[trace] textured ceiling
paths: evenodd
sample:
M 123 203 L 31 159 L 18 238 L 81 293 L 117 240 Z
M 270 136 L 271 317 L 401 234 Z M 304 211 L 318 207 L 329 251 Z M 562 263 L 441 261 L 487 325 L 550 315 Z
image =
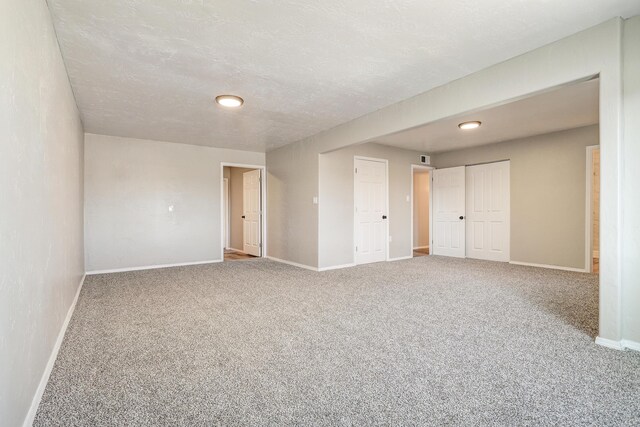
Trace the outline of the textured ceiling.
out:
M 530 0 L 526 1 L 484 0 L 405 0 L 325 0 L 321 1 L 297 0 L 48 0 L 65 62 L 87 132 L 258 151 L 265 151 L 303 138 L 407 98 L 617 16 L 630 16 L 640 12 L 638 0 Z M 214 96 L 229 93 L 245 97 L 245 106 L 235 112 L 214 106 Z
M 594 79 L 589 81 L 570 85 L 505 104 L 469 114 L 449 118 L 381 138 L 375 139 L 377 143 L 428 153 L 434 153 L 471 147 L 596 124 L 599 122 L 599 79 Z M 458 124 L 467 121 L 481 121 L 482 125 L 478 129 L 462 131 L 458 128 Z

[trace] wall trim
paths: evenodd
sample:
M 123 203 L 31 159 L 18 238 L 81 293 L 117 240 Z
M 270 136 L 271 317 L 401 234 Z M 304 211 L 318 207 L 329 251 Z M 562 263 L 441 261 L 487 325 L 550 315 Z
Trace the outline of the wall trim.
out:
M 640 353 L 640 342 L 633 341 L 629 340 L 623 340 L 621 341 L 623 348 L 628 349 L 635 351 L 639 351 Z
M 413 250 L 422 249 L 429 249 L 429 245 L 425 245 L 427 246 L 421 246 L 413 247 Z
M 267 259 L 277 262 L 293 266 L 313 271 L 319 271 L 318 268 L 298 263 L 291 261 L 289 261 L 274 257 L 270 256 L 266 256 Z
M 584 273 L 588 273 L 589 271 L 585 269 L 581 268 L 566 267 L 562 266 L 543 264 L 532 263 L 515 261 L 509 261 L 509 264 L 516 265 L 534 267 L 559 270 Z
M 219 259 L 217 260 L 212 260 L 191 262 L 168 264 L 131 267 L 115 269 L 97 270 L 90 271 L 86 272 L 86 275 L 91 275 L 124 272 L 144 270 L 158 269 L 165 268 L 183 266 L 197 265 L 206 264 L 218 263 L 223 262 L 223 259 Z
M 616 341 L 600 337 L 596 337 L 595 342 L 597 344 L 609 348 L 621 351 L 626 349 L 634 351 L 640 351 L 640 342 L 628 340 L 623 339 L 619 341 Z
M 616 341 L 604 338 L 598 336 L 595 340 L 595 343 L 601 346 L 602 346 L 616 350 L 624 350 L 624 346 L 623 346 L 621 341 Z
M 318 268 L 317 271 L 326 271 L 339 269 L 348 268 L 356 266 L 356 264 L 354 263 L 346 263 L 348 264 L 337 265 L 325 267 Z
M 68 310 L 67 314 L 59 332 L 39 383 L 33 398 L 28 412 L 23 423 L 23 427 L 31 427 L 35 419 L 36 414 L 51 374 L 61 346 L 69 324 L 75 310 L 76 305 L 87 274 L 85 273 L 82 277 L 73 300 Z
M 408 255 L 410 256 L 403 256 L 399 257 L 391 258 L 386 261 L 390 262 L 403 260 L 410 259 L 414 258 L 413 257 L 413 255 Z
M 245 253 L 243 250 L 236 249 L 231 247 L 227 247 L 226 250 L 232 250 L 236 252 Z

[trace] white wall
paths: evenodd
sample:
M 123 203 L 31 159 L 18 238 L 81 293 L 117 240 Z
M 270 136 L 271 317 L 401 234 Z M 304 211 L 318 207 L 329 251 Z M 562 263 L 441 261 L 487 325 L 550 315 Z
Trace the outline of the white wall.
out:
M 635 349 L 640 349 L 640 199 L 638 195 L 640 179 L 640 168 L 637 164 L 640 160 L 640 16 L 625 21 L 624 44 L 624 132 L 625 145 L 622 156 L 624 160 L 624 194 L 622 211 L 625 228 L 625 236 L 622 249 L 623 257 L 622 279 L 624 284 L 622 298 L 624 302 L 623 320 L 624 338 L 634 342 L 639 346 Z M 608 165 L 602 164 L 603 172 Z
M 87 271 L 98 271 L 160 265 L 221 260 L 221 162 L 231 162 L 264 165 L 265 153 L 259 153 L 164 142 L 85 134 L 85 242 Z
M 0 424 L 4 426 L 19 426 L 25 420 L 37 390 L 83 275 L 82 203 L 83 133 L 82 126 L 54 32 L 46 2 L 41 0 L 0 1 L 0 132 L 0 272 Z
M 270 175 L 275 177 L 275 191 L 269 191 L 269 234 L 277 243 L 280 257 L 290 260 L 315 265 L 318 259 L 318 233 L 323 227 L 318 221 L 318 208 L 310 202 L 319 185 L 318 163 L 320 154 L 442 119 L 494 105 L 598 74 L 600 78 L 600 134 L 602 171 L 600 287 L 600 337 L 618 342 L 622 337 L 622 265 L 630 263 L 621 252 L 623 239 L 640 240 L 640 231 L 622 224 L 622 199 L 635 197 L 632 183 L 625 187 L 622 164 L 622 154 L 630 142 L 623 140 L 622 113 L 622 44 L 623 20 L 616 18 L 574 35 L 480 71 L 399 103 L 394 104 L 298 142 L 267 153 Z M 286 214 L 294 219 L 285 225 L 275 222 L 273 213 Z M 630 118 L 627 122 L 635 130 L 640 124 Z
M 407 257 L 412 255 L 411 222 L 411 203 L 406 198 L 411 195 L 411 183 L 412 177 L 411 164 L 419 164 L 419 157 L 422 153 L 370 143 L 345 148 L 321 155 L 319 163 L 320 177 L 320 200 L 319 267 L 323 268 L 353 263 L 354 235 L 354 156 L 363 156 L 389 160 L 389 209 L 388 213 L 389 233 L 392 239 L 389 245 L 389 258 Z

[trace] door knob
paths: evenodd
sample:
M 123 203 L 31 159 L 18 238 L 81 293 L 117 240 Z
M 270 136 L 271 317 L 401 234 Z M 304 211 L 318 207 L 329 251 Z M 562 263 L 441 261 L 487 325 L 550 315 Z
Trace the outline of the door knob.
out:
M 464 216 L 459 216 L 459 219 L 462 220 L 464 219 Z
M 382 219 L 387 219 L 387 216 L 386 215 L 382 215 Z

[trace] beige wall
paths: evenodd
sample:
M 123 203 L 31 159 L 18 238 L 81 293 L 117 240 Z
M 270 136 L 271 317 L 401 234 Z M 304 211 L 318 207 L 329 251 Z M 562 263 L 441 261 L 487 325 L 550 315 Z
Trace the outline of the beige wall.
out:
M 0 207 L 0 349 L 0 425 L 7 426 L 31 425 L 38 400 L 31 406 L 83 276 L 83 128 L 59 49 L 46 2 L 39 0 L 0 1 Z
M 267 162 L 267 256 L 314 267 L 318 267 L 318 205 L 313 203 L 313 198 L 318 196 L 318 149 L 311 143 L 294 143 L 269 152 L 266 156 Z
M 229 187 L 230 209 L 230 247 L 242 251 L 243 249 L 243 221 L 242 217 L 243 213 L 243 173 L 253 170 L 252 169 L 233 167 L 224 167 L 229 170 Z
M 265 154 L 261 153 L 214 148 L 182 144 L 87 134 L 85 146 L 85 235 L 86 263 L 88 271 L 132 268 L 136 267 L 222 260 L 221 245 L 221 162 L 264 164 Z
M 430 246 L 429 242 L 429 214 L 430 180 L 430 175 L 428 171 L 415 170 L 413 178 L 413 206 L 414 210 L 413 215 L 413 248 L 422 248 L 426 246 Z
M 515 261 L 583 269 L 585 265 L 585 240 L 586 146 L 598 144 L 599 134 L 597 125 L 468 149 L 432 155 L 432 163 L 438 168 L 442 168 L 511 159 L 511 260 Z
M 388 214 L 389 232 L 392 239 L 389 245 L 389 258 L 395 258 L 412 256 L 411 221 L 411 202 L 407 199 L 411 194 L 411 164 L 419 164 L 419 157 L 421 153 L 389 147 L 373 143 L 369 143 L 350 147 L 321 155 L 319 164 L 320 172 L 320 223 L 319 244 L 320 254 L 319 267 L 324 268 L 353 263 L 354 237 L 354 168 L 354 155 L 388 160 L 389 168 L 389 210 Z

